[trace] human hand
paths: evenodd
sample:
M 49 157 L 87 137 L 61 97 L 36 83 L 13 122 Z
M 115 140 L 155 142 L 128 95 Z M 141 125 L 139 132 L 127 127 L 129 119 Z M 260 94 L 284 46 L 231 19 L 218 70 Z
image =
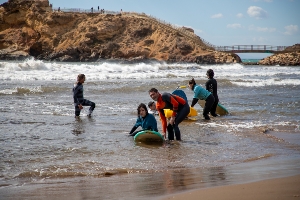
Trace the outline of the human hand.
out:
M 175 121 L 175 117 L 173 115 L 170 119 L 169 123 L 172 125 L 173 125 Z
M 166 139 L 166 132 L 164 132 L 163 135 L 164 139 Z
M 80 103 L 78 106 L 81 111 L 83 108 L 83 107 Z

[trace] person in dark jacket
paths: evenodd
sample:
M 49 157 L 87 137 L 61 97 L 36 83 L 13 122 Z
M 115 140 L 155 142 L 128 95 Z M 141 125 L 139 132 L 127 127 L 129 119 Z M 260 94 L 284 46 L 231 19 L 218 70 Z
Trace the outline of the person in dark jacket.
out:
M 75 117 L 79 117 L 80 113 L 80 112 L 83 108 L 83 106 L 90 106 L 88 116 L 91 117 L 91 115 L 95 107 L 95 103 L 86 99 L 84 99 L 83 92 L 83 84 L 85 81 L 85 75 L 83 74 L 79 74 L 77 78 L 77 82 L 74 84 L 73 91 L 73 95 L 75 110 Z
M 154 115 L 148 113 L 148 112 L 147 108 L 145 104 L 142 103 L 138 106 L 137 111 L 137 119 L 135 124 L 129 133 L 130 136 L 135 136 L 138 132 L 146 130 L 156 131 L 157 133 L 158 129 L 157 126 L 157 122 L 154 116 Z M 137 128 L 141 126 L 142 128 L 142 130 L 136 131 Z
M 210 91 L 213 95 L 215 99 L 215 100 L 210 110 L 210 114 L 215 117 L 219 116 L 216 113 L 216 109 L 218 105 L 219 100 L 217 92 L 217 82 L 214 78 L 214 71 L 212 69 L 208 69 L 206 74 L 209 80 L 206 83 L 206 90 Z
M 190 108 L 188 102 L 187 102 L 182 98 L 176 95 L 171 94 L 166 92 L 161 94 L 156 88 L 151 88 L 149 91 L 149 95 L 155 102 L 156 100 L 156 109 L 159 113 L 162 125 L 164 138 L 166 138 L 166 129 L 168 132 L 168 139 L 170 140 L 174 140 L 174 132 L 175 134 L 176 140 L 181 140 L 181 135 L 180 130 L 178 126 L 188 115 L 190 111 Z M 173 111 L 172 116 L 169 121 L 168 124 L 164 113 L 164 109 L 169 109 Z

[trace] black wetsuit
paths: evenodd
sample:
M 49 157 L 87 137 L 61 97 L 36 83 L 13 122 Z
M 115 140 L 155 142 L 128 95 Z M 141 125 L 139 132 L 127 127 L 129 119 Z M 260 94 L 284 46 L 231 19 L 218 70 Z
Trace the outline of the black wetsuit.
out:
M 216 110 L 219 100 L 217 92 L 217 81 L 213 78 L 209 78 L 209 79 L 206 83 L 206 90 L 210 91 L 213 95 L 215 99 L 215 100 L 210 110 L 211 115 L 213 116 L 217 116 L 216 111 Z
M 95 103 L 90 101 L 86 99 L 84 99 L 83 94 L 83 86 L 82 84 L 78 82 L 75 86 L 74 84 L 73 92 L 73 96 L 75 109 L 75 116 L 79 116 L 81 111 L 78 106 L 79 105 L 81 104 L 83 106 L 90 106 L 89 110 L 89 114 L 91 114 L 93 111 L 95 107 Z

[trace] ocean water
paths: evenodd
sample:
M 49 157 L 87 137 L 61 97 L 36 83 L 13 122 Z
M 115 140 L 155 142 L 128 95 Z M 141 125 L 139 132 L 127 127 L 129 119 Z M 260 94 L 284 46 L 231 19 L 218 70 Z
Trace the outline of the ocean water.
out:
M 281 173 L 292 175 L 300 172 L 300 67 L 278 66 L 250 66 L 238 64 L 210 65 L 187 64 L 183 63 L 171 64 L 161 62 L 133 63 L 112 62 L 74 63 L 47 62 L 31 59 L 24 61 L 0 61 L 0 114 L 0 199 L 143 199 L 156 198 L 163 195 L 195 188 L 234 183 L 243 180 L 249 181 L 274 176 Z M 213 68 L 218 84 L 218 94 L 221 102 L 231 114 L 206 121 L 202 119 L 202 108 L 198 105 L 194 106 L 199 114 L 196 121 L 186 120 L 180 124 L 182 141 L 167 142 L 162 145 L 147 145 L 135 142 L 127 135 L 136 121 L 136 108 L 141 103 L 147 103 L 151 100 L 148 94 L 150 88 L 155 87 L 162 92 L 171 92 L 179 86 L 186 85 L 191 78 L 195 78 L 197 83 L 204 86 L 206 81 L 206 70 Z M 75 119 L 72 95 L 72 88 L 79 73 L 85 73 L 84 93 L 85 98 L 95 102 L 96 107 L 92 117 L 87 118 L 88 108 L 84 108 L 79 119 Z M 183 89 L 191 103 L 193 92 L 187 89 Z M 264 161 L 270 164 L 259 164 Z M 157 117 L 160 131 L 161 125 Z

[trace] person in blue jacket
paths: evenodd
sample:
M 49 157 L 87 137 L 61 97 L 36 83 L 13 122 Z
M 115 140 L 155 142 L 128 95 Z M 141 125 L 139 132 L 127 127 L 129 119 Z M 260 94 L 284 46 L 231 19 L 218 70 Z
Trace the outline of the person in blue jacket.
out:
M 210 117 L 208 116 L 209 112 L 210 112 L 215 100 L 214 97 L 211 92 L 210 92 L 198 85 L 196 83 L 194 79 L 193 77 L 193 79 L 189 81 L 189 87 L 193 92 L 194 90 L 194 95 L 191 106 L 192 107 L 197 103 L 200 98 L 200 100 L 204 100 L 206 101 L 205 105 L 203 109 L 203 116 L 206 120 L 210 120 Z
M 158 131 L 157 124 L 157 122 L 154 116 L 154 115 L 148 113 L 147 107 L 145 104 L 142 103 L 138 106 L 137 110 L 137 114 L 138 116 L 135 124 L 131 130 L 129 134 L 131 136 L 135 136 L 138 132 L 146 130 L 157 131 Z M 142 130 L 136 131 L 137 128 L 141 126 L 142 128 Z

